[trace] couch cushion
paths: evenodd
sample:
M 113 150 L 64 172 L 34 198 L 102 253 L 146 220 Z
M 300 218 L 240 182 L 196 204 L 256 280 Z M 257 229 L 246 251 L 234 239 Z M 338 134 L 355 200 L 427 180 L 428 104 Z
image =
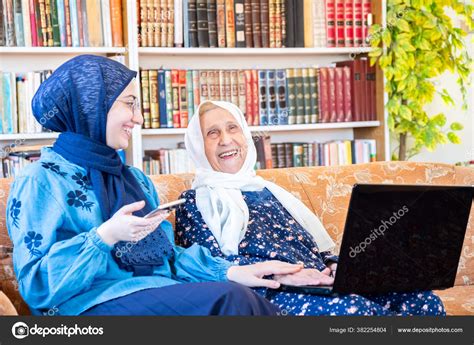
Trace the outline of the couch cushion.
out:
M 450 289 L 434 291 L 440 297 L 444 304 L 448 315 L 474 315 L 474 285 L 469 286 L 456 286 Z

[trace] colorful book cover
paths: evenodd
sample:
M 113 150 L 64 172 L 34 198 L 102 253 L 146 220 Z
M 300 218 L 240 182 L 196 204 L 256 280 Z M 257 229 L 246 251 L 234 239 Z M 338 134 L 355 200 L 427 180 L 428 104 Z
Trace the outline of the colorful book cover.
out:
M 166 91 L 165 70 L 159 70 L 158 73 L 158 79 L 159 101 L 159 123 L 160 123 L 159 127 L 162 128 L 167 128 L 168 126 L 167 115 L 167 106 Z
M 259 118 L 260 122 L 259 125 L 268 125 L 268 120 L 267 97 L 267 91 L 266 72 L 265 70 L 261 70 L 259 71 L 258 72 L 258 86 L 259 93 L 258 91 L 259 99 Z
M 276 71 L 276 90 L 277 100 L 276 104 L 278 120 L 279 125 L 288 125 L 288 111 L 286 85 L 286 72 L 284 69 L 280 69 Z
M 277 99 L 276 91 L 275 70 L 266 70 L 266 91 L 267 93 L 266 97 L 268 120 L 268 125 L 278 125 L 278 116 L 276 107 Z

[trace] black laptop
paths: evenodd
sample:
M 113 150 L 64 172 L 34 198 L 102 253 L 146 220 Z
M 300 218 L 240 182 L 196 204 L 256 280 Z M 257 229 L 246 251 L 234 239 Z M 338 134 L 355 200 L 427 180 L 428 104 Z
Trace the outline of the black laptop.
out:
M 388 292 L 405 292 L 421 290 L 446 289 L 453 286 L 455 279 L 466 230 L 474 194 L 474 186 L 399 185 L 356 184 L 353 187 L 339 257 L 339 261 L 334 283 L 332 287 L 316 286 L 308 286 L 300 287 L 282 286 L 282 290 L 320 294 L 343 293 L 372 294 L 380 294 Z

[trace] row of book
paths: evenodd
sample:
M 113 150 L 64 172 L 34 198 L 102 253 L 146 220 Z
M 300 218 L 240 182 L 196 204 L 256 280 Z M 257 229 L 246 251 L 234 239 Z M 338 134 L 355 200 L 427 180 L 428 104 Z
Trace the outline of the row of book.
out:
M 141 47 L 184 47 L 255 48 L 310 47 L 359 47 L 367 45 L 368 30 L 371 23 L 371 0 L 170 0 L 137 0 L 139 43 Z
M 0 109 L 1 113 L 0 126 L 0 134 L 31 133 L 39 133 L 47 130 L 43 128 L 41 124 L 33 117 L 31 105 L 31 101 L 36 91 L 42 82 L 52 74 L 52 70 L 43 70 L 43 71 L 20 73 L 6 72 L 0 73 L 1 78 L 0 83 Z M 48 114 L 45 114 L 44 122 L 47 120 Z
M 375 68 L 370 66 L 366 58 L 335 63 L 337 67 L 312 68 L 294 68 L 271 70 L 141 70 L 140 75 L 141 80 L 142 108 L 144 119 L 144 128 L 185 128 L 200 103 L 206 100 L 222 100 L 231 102 L 238 106 L 244 114 L 249 125 L 285 125 L 376 120 Z
M 257 158 L 256 169 L 263 169 L 297 167 L 322 166 L 331 166 L 355 164 L 374 162 L 376 159 L 376 144 L 375 140 L 369 139 L 363 139 L 339 141 L 302 143 L 298 142 L 272 143 L 270 136 L 253 136 L 257 151 Z M 179 143 L 177 149 L 146 150 L 143 161 L 143 170 L 146 175 L 185 173 L 192 173 L 196 170 L 185 149 L 183 143 Z
M 257 162 L 256 169 L 263 169 L 316 166 L 329 166 L 368 163 L 376 160 L 376 141 L 372 139 L 364 139 L 323 142 L 325 143 L 315 142 L 303 143 L 299 142 L 275 143 L 272 144 L 269 136 L 261 136 L 253 138 L 257 149 Z
M 0 6 L 0 46 L 51 47 L 103 47 L 123 47 L 122 0 L 2 0 Z

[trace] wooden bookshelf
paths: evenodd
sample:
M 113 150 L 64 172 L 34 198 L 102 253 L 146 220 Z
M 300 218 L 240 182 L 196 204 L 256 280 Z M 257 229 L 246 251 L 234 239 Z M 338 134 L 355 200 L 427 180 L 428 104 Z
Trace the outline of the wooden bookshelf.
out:
M 353 48 L 152 48 L 138 47 L 137 8 L 135 0 L 122 0 L 124 43 L 124 47 L 0 47 L 1 71 L 21 72 L 56 68 L 74 55 L 85 54 L 93 54 L 105 56 L 123 55 L 127 66 L 132 70 L 165 68 L 170 69 L 255 69 L 300 68 L 312 66 L 327 66 L 331 63 L 352 58 L 356 55 L 370 53 L 371 47 Z M 377 121 L 369 121 L 338 123 L 322 123 L 303 125 L 265 126 L 250 127 L 252 131 L 267 133 L 278 138 L 278 142 L 286 141 L 327 140 L 377 139 L 377 160 L 385 160 L 390 158 L 388 150 L 388 130 L 386 126 L 386 112 L 384 106 L 386 98 L 382 73 L 378 68 L 376 83 Z M 136 127 L 133 131 L 130 146 L 127 150 L 127 163 L 141 169 L 145 149 L 174 148 L 178 142 L 182 142 L 185 129 L 180 128 L 172 129 L 143 129 Z M 57 137 L 57 133 L 36 133 L 32 134 L 0 134 L 0 141 L 3 146 L 21 140 L 29 144 L 33 142 L 50 143 Z M 374 23 L 385 23 L 386 0 L 381 1 L 372 1 Z

